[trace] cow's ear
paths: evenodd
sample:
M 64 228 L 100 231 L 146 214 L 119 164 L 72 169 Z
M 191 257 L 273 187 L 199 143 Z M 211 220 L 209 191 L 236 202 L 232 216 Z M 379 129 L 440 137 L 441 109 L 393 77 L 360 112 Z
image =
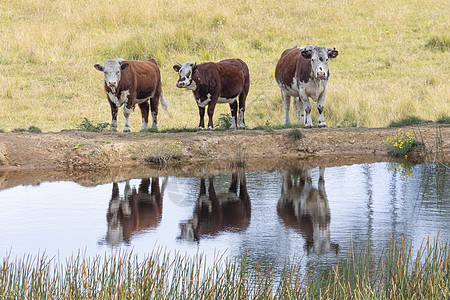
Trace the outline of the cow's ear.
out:
M 304 58 L 309 59 L 311 58 L 312 52 L 311 50 L 305 50 L 301 51 L 301 54 Z
M 94 67 L 96 69 L 102 72 L 103 72 L 104 69 L 102 65 L 98 64 L 95 64 Z
M 128 68 L 129 66 L 129 64 L 125 62 L 126 63 L 121 64 L 121 70 L 124 70 Z
M 334 49 L 329 51 L 328 52 L 328 57 L 330 58 L 334 58 L 338 56 L 338 51 Z
M 173 66 L 173 69 L 178 73 L 181 68 L 181 66 L 177 64 Z
M 194 63 L 192 66 L 192 73 L 194 73 L 196 71 L 198 66 L 197 67 L 197 63 Z

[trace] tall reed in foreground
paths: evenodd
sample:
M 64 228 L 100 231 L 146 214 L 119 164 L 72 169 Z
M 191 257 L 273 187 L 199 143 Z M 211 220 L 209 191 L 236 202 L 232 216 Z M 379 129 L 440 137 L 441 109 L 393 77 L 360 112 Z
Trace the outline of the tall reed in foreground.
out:
M 275 270 L 275 266 L 263 268 L 258 265 L 248 264 L 246 253 L 239 259 L 231 260 L 217 256 L 212 264 L 207 267 L 204 256 L 198 255 L 191 257 L 159 251 L 154 251 L 142 260 L 134 253 L 124 253 L 104 257 L 98 256 L 90 258 L 79 255 L 69 258 L 64 262 L 41 255 L 12 260 L 7 256 L 3 261 L 0 268 L 0 299 L 199 299 L 375 299 L 444 299 L 449 293 L 450 259 L 450 249 L 449 242 L 436 241 L 426 240 L 417 252 L 413 253 L 411 246 L 391 241 L 380 255 L 372 254 L 369 242 L 366 249 L 356 254 L 352 249 L 345 259 L 330 272 L 313 270 L 306 270 L 306 274 L 301 272 L 299 263 L 285 262 L 280 276 Z M 372 266 L 373 256 L 377 262 Z

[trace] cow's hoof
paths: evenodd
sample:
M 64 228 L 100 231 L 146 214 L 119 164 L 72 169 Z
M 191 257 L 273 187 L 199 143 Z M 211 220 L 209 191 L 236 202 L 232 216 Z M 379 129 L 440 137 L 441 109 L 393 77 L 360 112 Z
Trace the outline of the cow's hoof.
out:
M 318 127 L 321 128 L 325 128 L 328 126 L 325 124 L 319 124 Z
M 313 125 L 305 125 L 305 128 L 308 129 L 313 128 Z
M 210 125 L 207 130 L 210 131 L 214 130 L 213 129 Z
M 129 129 L 124 129 L 123 131 L 124 133 L 128 133 L 132 131 Z
M 116 127 L 112 127 L 111 129 L 110 127 L 110 131 L 115 132 L 117 132 L 117 128 Z
M 197 131 L 204 131 L 204 128 L 202 127 L 198 127 Z

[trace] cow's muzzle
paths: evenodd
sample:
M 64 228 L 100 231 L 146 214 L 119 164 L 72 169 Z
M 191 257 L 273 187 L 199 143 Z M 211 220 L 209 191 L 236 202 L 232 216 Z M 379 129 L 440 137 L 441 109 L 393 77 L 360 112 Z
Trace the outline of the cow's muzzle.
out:
M 185 83 L 183 82 L 177 81 L 176 86 L 179 88 L 184 88 L 185 87 Z
M 327 79 L 327 75 L 326 72 L 319 71 L 321 72 L 317 72 L 316 77 L 320 80 L 325 80 Z

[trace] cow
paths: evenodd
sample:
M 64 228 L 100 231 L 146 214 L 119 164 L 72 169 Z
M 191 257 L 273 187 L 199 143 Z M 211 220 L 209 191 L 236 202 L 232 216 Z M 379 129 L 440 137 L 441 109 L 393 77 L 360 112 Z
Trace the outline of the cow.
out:
M 200 178 L 200 191 L 194 211 L 192 219 L 180 224 L 181 234 L 180 239 L 191 241 L 199 241 L 202 235 L 214 235 L 225 230 L 239 231 L 247 228 L 250 222 L 251 210 L 250 199 L 247 190 L 245 172 L 240 173 L 233 173 L 232 176 L 230 187 L 227 193 L 216 193 L 214 186 L 214 176 L 209 176 L 209 183 L 208 194 L 206 191 L 206 183 L 204 178 Z M 238 179 L 239 181 L 239 194 L 238 191 Z
M 112 194 L 107 213 L 107 219 L 108 227 L 106 237 L 106 243 L 113 246 L 119 245 L 123 242 L 129 243 L 134 234 L 156 227 L 160 222 L 162 215 L 162 203 L 164 191 L 167 184 L 167 180 L 165 180 L 160 188 L 158 176 L 151 178 L 142 178 L 138 188 L 131 188 L 129 179 L 126 181 L 123 196 L 120 195 L 118 183 L 113 181 Z
M 338 56 L 338 51 L 334 48 L 329 48 L 312 46 L 300 47 L 296 46 L 283 52 L 276 66 L 275 73 L 275 79 L 281 90 L 283 102 L 284 116 L 284 125 L 290 125 L 289 111 L 290 109 L 290 98 L 294 97 L 294 103 L 297 107 L 298 123 L 303 125 L 307 128 L 312 128 L 313 125 L 310 113 L 311 111 L 311 105 L 309 98 L 317 102 L 317 108 L 319 113 L 318 124 L 318 128 L 327 127 L 323 113 L 325 96 L 327 91 L 330 74 L 329 69 L 328 62 L 330 58 L 334 58 Z
M 281 195 L 277 205 L 277 213 L 287 226 L 299 231 L 305 240 L 305 246 L 307 253 L 324 254 L 333 250 L 337 253 L 339 249 L 339 245 L 330 241 L 330 211 L 325 188 L 324 174 L 325 168 L 319 167 L 319 173 L 318 188 L 313 187 L 312 183 L 311 170 L 292 170 L 286 171 L 283 175 Z
M 232 123 L 230 129 L 236 129 L 237 123 L 237 107 L 238 109 L 237 99 L 239 96 L 239 128 L 245 128 L 244 116 L 245 108 L 245 102 L 249 89 L 250 83 L 249 70 L 245 62 L 239 59 L 227 59 L 216 63 L 210 62 L 199 64 L 187 62 L 182 64 L 178 63 L 172 67 L 179 74 L 179 78 L 176 84 L 177 88 L 185 88 L 193 91 L 194 97 L 199 108 L 200 120 L 198 130 L 205 129 L 204 121 L 205 107 L 208 105 L 207 113 L 209 118 L 208 125 L 208 130 L 213 130 L 213 115 L 215 107 L 217 103 L 229 103 L 232 117 Z
M 96 64 L 93 66 L 98 70 L 103 72 L 105 81 L 104 86 L 111 109 L 112 118 L 111 125 L 111 130 L 116 130 L 117 126 L 117 116 L 118 108 L 124 105 L 123 112 L 125 118 L 125 122 L 123 132 L 130 132 L 129 116 L 132 109 L 138 104 L 140 108 L 142 117 L 142 130 L 148 129 L 149 107 L 153 119 L 152 128 L 157 129 L 157 123 L 158 107 L 160 99 L 162 107 L 167 111 L 168 103 L 162 92 L 161 85 L 161 80 L 159 67 L 154 59 L 146 60 L 129 60 L 117 59 L 115 60 L 107 60 L 104 65 Z

